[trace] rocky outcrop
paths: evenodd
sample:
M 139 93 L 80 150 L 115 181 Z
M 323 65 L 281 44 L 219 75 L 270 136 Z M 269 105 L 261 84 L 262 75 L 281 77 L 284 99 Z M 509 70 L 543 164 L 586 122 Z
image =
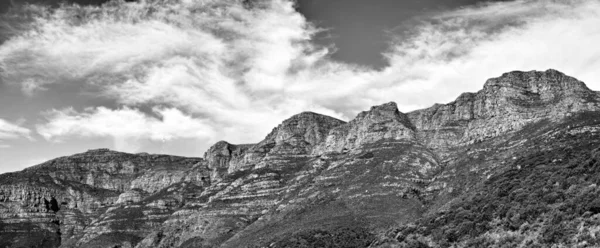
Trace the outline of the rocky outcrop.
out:
M 490 79 L 486 82 L 483 89 L 476 93 L 465 93 L 458 97 L 455 101 L 445 105 L 437 104 L 429 108 L 408 113 L 408 117 L 417 129 L 422 141 L 432 147 L 443 149 L 462 144 L 467 144 L 484 140 L 509 132 L 518 130 L 527 124 L 548 118 L 556 120 L 573 113 L 587 111 L 598 111 L 600 98 L 599 94 L 587 88 L 584 83 L 555 70 L 549 70 L 542 72 L 537 71 L 523 72 L 517 71 L 506 73 L 499 77 Z
M 87 185 L 90 187 L 116 191 L 122 191 L 127 190 L 133 187 L 137 187 L 143 190 L 153 192 L 157 189 L 147 189 L 141 181 L 136 181 L 140 176 L 147 175 L 151 172 L 162 171 L 178 171 L 182 169 L 188 169 L 203 160 L 195 158 L 188 158 L 165 155 L 131 154 L 108 150 L 108 149 L 87 150 L 87 152 L 59 158 L 26 169 L 22 172 L 28 175 L 35 174 L 42 174 L 47 175 L 54 180 L 60 180 Z
M 127 204 L 140 202 L 142 200 L 143 194 L 140 190 L 129 190 L 125 192 L 120 194 L 116 202 L 114 203 L 121 204 Z
M 64 245 L 79 235 L 94 221 L 94 217 L 102 214 L 113 206 L 124 205 L 140 202 L 143 197 L 171 185 L 176 181 L 193 181 L 202 186 L 202 175 L 208 178 L 209 173 L 205 170 L 194 169 L 195 164 L 202 163 L 203 159 L 163 155 L 131 154 L 102 149 L 97 149 L 74 155 L 55 159 L 19 172 L 0 175 L 0 237 L 23 241 L 22 247 L 36 246 L 36 243 L 26 243 L 29 235 L 46 237 L 42 240 L 30 239 L 34 242 L 61 241 Z M 33 227 L 42 227 L 36 235 L 24 231 Z M 142 236 L 145 230 L 133 230 Z M 25 236 L 13 235 L 19 232 Z M 168 180 L 163 180 L 166 173 Z
M 275 129 L 273 131 L 262 143 L 267 146 L 267 144 L 275 144 L 271 152 L 278 154 L 310 154 L 314 147 L 324 141 L 331 129 L 332 129 L 344 124 L 345 122 L 326 116 L 310 112 L 305 112 L 294 116 L 286 120 Z
M 325 141 L 315 149 L 314 153 L 319 154 L 330 152 L 341 152 L 354 149 L 366 144 L 374 143 L 383 140 L 415 140 L 415 129 L 407 116 L 398 110 L 396 103 L 391 102 L 378 106 L 374 106 L 368 111 L 361 112 L 355 119 L 330 131 Z
M 345 123 L 343 121 L 330 117 L 310 112 L 303 112 L 284 121 L 267 135 L 263 141 L 253 145 L 233 145 L 223 141 L 217 143 L 210 148 L 205 154 L 205 158 L 208 163 L 209 167 L 213 172 L 212 178 L 219 178 L 224 174 L 233 174 L 239 171 L 243 171 L 255 168 L 263 168 L 267 165 L 269 160 L 282 156 L 305 156 L 311 154 L 313 150 L 316 146 L 324 141 L 330 130 Z
M 236 171 L 232 168 L 240 164 L 246 163 L 245 157 L 245 153 L 254 145 L 234 145 L 229 143 L 225 141 L 221 141 L 209 148 L 209 150 L 203 155 L 208 164 L 208 167 L 211 171 L 211 179 L 214 181 L 220 180 L 222 175 Z

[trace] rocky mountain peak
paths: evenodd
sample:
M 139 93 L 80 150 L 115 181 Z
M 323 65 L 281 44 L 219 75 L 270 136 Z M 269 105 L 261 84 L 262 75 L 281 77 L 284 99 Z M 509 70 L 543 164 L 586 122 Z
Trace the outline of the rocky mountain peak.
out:
M 212 171 L 211 178 L 215 179 L 220 178 L 220 175 L 224 173 L 228 170 L 230 166 L 230 162 L 234 161 L 238 161 L 243 158 L 244 152 L 254 145 L 237 145 L 231 144 L 225 141 L 219 141 L 210 147 L 204 154 L 204 158 L 207 163 L 207 167 Z
M 220 158 L 225 157 L 230 157 L 231 153 L 235 146 L 225 141 L 219 141 L 212 146 L 206 151 L 204 155 L 204 159 L 209 162 L 208 167 L 211 168 L 220 167 L 222 166 L 220 160 Z
M 598 93 L 591 90 L 582 82 L 555 70 L 550 69 L 546 71 L 515 71 L 503 74 L 499 77 L 488 79 L 483 89 L 476 93 L 464 93 L 453 102 L 443 105 L 435 105 L 430 108 L 416 111 L 409 113 L 410 120 L 421 132 L 420 136 L 427 143 L 441 147 L 463 143 L 475 142 L 500 135 L 520 128 L 527 124 L 546 118 L 559 119 L 573 113 L 587 111 L 595 111 L 599 109 L 600 97 Z
M 331 130 L 325 142 L 319 145 L 315 153 L 320 154 L 330 152 L 340 152 L 346 150 L 351 150 L 369 144 L 384 140 L 411 140 L 415 138 L 414 127 L 409 120 L 408 116 L 398 110 L 396 103 L 390 102 L 385 104 L 374 106 L 369 110 L 359 113 L 355 119 L 345 124 Z
M 308 154 L 312 150 L 313 146 L 323 141 L 326 137 L 329 131 L 333 128 L 344 124 L 345 122 L 332 117 L 327 116 L 311 112 L 303 112 L 285 120 L 271 131 L 264 139 L 251 149 L 265 154 L 270 152 L 283 153 Z
M 84 153 L 105 153 L 116 152 L 114 151 L 109 150 L 111 149 L 106 148 L 100 148 L 96 149 L 90 149 Z
M 124 153 L 116 151 L 111 150 L 107 148 L 99 148 L 97 149 L 90 149 L 85 152 L 76 154 L 74 155 L 79 156 L 111 156 L 115 155 L 124 154 Z
M 237 145 L 231 144 L 225 141 L 219 141 L 208 149 L 204 154 L 204 158 L 207 164 L 207 168 L 211 170 L 211 180 L 219 180 L 223 174 L 225 174 L 229 170 L 236 165 L 241 163 L 247 150 L 253 147 L 255 145 Z
M 361 112 L 352 122 L 356 122 L 355 123 L 367 121 L 371 123 L 375 123 L 392 122 L 398 123 L 410 129 L 414 129 L 414 128 L 406 114 L 399 111 L 396 102 L 390 102 L 384 104 L 373 106 L 370 110 Z
M 316 145 L 323 142 L 331 129 L 344 124 L 345 122 L 335 118 L 311 112 L 303 112 L 285 120 L 271 131 L 262 141 L 256 144 L 248 145 L 234 145 L 221 141 L 212 146 L 205 154 L 205 158 L 208 163 L 208 167 L 212 170 L 211 179 L 217 180 L 227 173 L 231 174 L 243 170 L 247 170 L 255 167 L 259 164 L 263 167 L 267 156 L 276 157 L 280 155 L 286 155 L 301 156 L 310 154 Z
M 510 111 L 528 113 L 544 112 L 549 115 L 559 116 L 571 112 L 577 112 L 597 105 L 599 97 L 597 92 L 591 91 L 583 82 L 552 69 L 544 71 L 530 71 L 526 72 L 516 71 L 506 73 L 499 77 L 489 79 L 485 84 L 483 90 L 477 93 L 479 99 L 487 103 L 484 108 L 489 114 L 494 115 L 505 114 L 507 110 Z
M 587 98 L 589 94 L 596 95 L 584 83 L 557 70 L 550 69 L 545 71 L 527 71 L 529 72 L 516 71 L 505 73 L 499 77 L 490 79 L 485 83 L 483 91 L 487 93 L 496 93 L 500 96 L 510 97 L 514 97 L 518 95 L 524 98 L 530 98 L 535 101 L 555 101 L 563 97 L 582 97 Z
M 204 157 L 206 159 L 208 159 L 208 156 L 219 154 L 227 155 L 229 154 L 229 150 L 228 148 L 233 145 L 231 144 L 226 141 L 219 141 L 213 145 L 205 152 Z
M 345 123 L 345 122 L 331 117 L 311 112 L 304 112 L 293 116 L 286 120 L 276 128 L 275 142 L 276 144 L 291 143 L 292 145 L 306 142 L 308 146 L 313 146 L 323 141 L 328 133 L 330 129 Z
M 386 103 L 379 105 L 372 106 L 369 111 L 364 111 L 367 112 L 384 112 L 395 113 L 399 111 L 396 103 L 394 102 L 390 102 Z

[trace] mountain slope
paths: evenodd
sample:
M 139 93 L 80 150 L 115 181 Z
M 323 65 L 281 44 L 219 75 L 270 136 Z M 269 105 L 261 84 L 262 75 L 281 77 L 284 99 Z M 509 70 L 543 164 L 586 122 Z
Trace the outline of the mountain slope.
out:
M 585 112 L 571 116 L 567 121 L 560 123 L 543 122 L 532 125 L 520 131 L 521 135 L 528 137 L 518 151 L 513 152 L 513 157 L 502 161 L 504 171 L 495 174 L 473 189 L 455 199 L 442 210 L 433 212 L 411 225 L 399 226 L 388 231 L 384 238 L 371 247 L 558 247 L 598 247 L 600 243 L 600 203 L 597 199 L 600 180 L 600 112 Z
M 421 247 L 531 245 L 545 246 L 555 243 L 570 245 L 595 242 L 595 202 L 578 209 L 569 206 L 594 194 L 593 188 L 600 118 L 600 94 L 588 89 L 583 82 L 554 70 L 541 72 L 511 72 L 487 81 L 480 92 L 462 94 L 453 102 L 407 113 L 400 112 L 394 102 L 375 106 L 348 122 L 310 112 L 301 113 L 284 121 L 261 141 L 255 144 L 235 145 L 221 140 L 204 154 L 204 159 L 142 154 L 130 154 L 99 150 L 53 160 L 20 172 L 0 175 L 0 246 L 57 247 L 340 247 Z M 569 216 L 564 235 L 548 234 L 547 226 L 557 221 L 548 216 L 557 211 Z M 519 206 L 511 212 L 502 206 Z M 523 194 L 531 196 L 536 201 L 527 201 Z M 548 206 L 531 205 L 546 201 Z M 585 238 L 582 229 L 591 230 Z M 554 179 L 544 181 L 542 174 Z
M 98 149 L 67 157 L 58 158 L 19 172 L 0 175 L 0 242 L 0 246 L 29 247 L 55 247 L 61 244 L 68 244 L 73 238 L 81 236 L 93 229 L 92 227 L 116 207 L 121 207 L 139 201 L 141 197 L 154 193 L 161 188 L 181 181 L 200 182 L 205 171 L 193 169 L 202 159 L 162 155 L 130 154 Z M 129 236 L 129 231 L 143 236 L 145 229 L 151 228 L 151 220 L 143 226 L 125 227 L 112 229 L 121 236 Z M 112 223 L 126 222 L 130 221 L 120 218 L 113 218 Z M 92 236 L 100 235 L 104 231 L 93 233 Z M 154 215 L 150 213 L 144 215 Z

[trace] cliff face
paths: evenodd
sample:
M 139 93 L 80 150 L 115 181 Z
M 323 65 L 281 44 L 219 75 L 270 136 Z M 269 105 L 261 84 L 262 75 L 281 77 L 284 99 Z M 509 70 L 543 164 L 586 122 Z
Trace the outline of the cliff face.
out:
M 368 111 L 361 112 L 355 119 L 348 123 L 335 128 L 330 132 L 325 141 L 319 145 L 315 151 L 316 154 L 322 154 L 332 152 L 339 152 L 353 150 L 367 144 L 373 143 L 384 139 L 395 140 L 414 140 L 415 136 L 415 131 L 413 125 L 405 114 L 398 111 L 397 105 L 392 102 L 378 106 L 374 106 Z
M 266 138 L 257 144 L 249 145 L 233 145 L 223 141 L 219 142 L 211 147 L 207 152 L 205 156 L 210 168 L 215 172 L 214 177 L 218 177 L 223 174 L 232 174 L 239 171 L 245 171 L 255 167 L 261 168 L 269 166 L 267 162 L 280 156 L 289 157 L 300 157 L 309 155 L 315 147 L 323 141 L 331 129 L 345 123 L 343 121 L 330 117 L 310 112 L 305 112 L 294 116 L 286 120 L 272 131 Z
M 488 80 L 480 92 L 462 94 L 454 102 L 404 114 L 392 103 L 375 106 L 348 122 L 310 112 L 301 113 L 284 121 L 258 143 L 239 145 L 221 141 L 212 146 L 204 155 L 204 159 L 158 155 L 121 153 L 107 150 L 95 150 L 49 161 L 20 172 L 0 175 L 0 235 L 3 240 L 0 245 L 54 247 L 242 247 L 249 246 L 292 247 L 299 242 L 345 242 L 350 246 L 366 246 L 374 242 L 379 234 L 391 226 L 402 225 L 419 219 L 425 214 L 446 209 L 462 195 L 476 189 L 490 177 L 511 169 L 507 162 L 561 139 L 559 135 L 552 139 L 544 139 L 550 132 L 573 122 L 575 117 L 587 113 L 600 113 L 598 93 L 590 90 L 580 81 L 553 70 L 542 72 L 513 72 Z M 598 123 L 579 124 L 573 132 L 593 131 Z M 530 140 L 543 140 L 533 145 Z
M 419 135 L 423 142 L 434 148 L 450 148 L 457 145 L 478 142 L 517 130 L 528 124 L 544 119 L 558 120 L 573 113 L 588 111 L 597 111 L 599 107 L 598 102 L 600 98 L 597 92 L 589 90 L 584 83 L 555 70 L 548 70 L 544 72 L 535 71 L 525 72 L 517 71 L 503 74 L 501 77 L 489 79 L 482 90 L 476 93 L 464 93 L 453 102 L 445 105 L 437 104 L 429 108 L 408 113 L 409 118 L 419 131 Z
M 11 240 L 14 246 L 31 247 L 50 247 L 68 243 L 71 239 L 83 233 L 111 208 L 129 204 L 177 182 L 185 181 L 201 184 L 204 171 L 193 170 L 194 165 L 201 163 L 202 159 L 162 155 L 128 154 L 102 149 L 98 149 L 71 156 L 58 158 L 19 172 L 0 175 L 0 214 L 1 218 L 0 233 L 4 241 Z M 145 230 L 122 230 L 141 233 Z

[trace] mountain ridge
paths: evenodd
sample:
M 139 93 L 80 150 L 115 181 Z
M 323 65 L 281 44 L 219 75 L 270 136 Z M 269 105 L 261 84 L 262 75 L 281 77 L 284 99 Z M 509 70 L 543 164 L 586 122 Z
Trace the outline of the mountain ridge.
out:
M 486 81 L 482 90 L 474 93 L 463 93 L 455 101 L 405 113 L 400 112 L 394 102 L 371 107 L 348 122 L 312 112 L 303 112 L 286 119 L 257 144 L 236 145 L 221 140 L 209 148 L 201 159 L 163 155 L 122 153 L 105 149 L 99 149 L 51 160 L 19 172 L 0 175 L 0 200 L 0 246 L 91 247 L 241 247 L 250 245 L 276 247 L 311 247 L 299 243 L 328 245 L 339 243 L 357 246 L 382 245 L 406 241 L 387 237 L 385 242 L 381 238 L 388 228 L 417 221 L 457 204 L 463 195 L 479 190 L 487 180 L 514 168 L 512 161 L 538 150 L 533 141 L 553 149 L 552 142 L 571 142 L 564 133 L 594 137 L 598 124 L 594 116 L 600 112 L 600 94 L 587 88 L 584 83 L 555 70 L 510 72 Z M 587 114 L 590 121 L 573 124 Z M 420 242 L 432 245 L 436 239 Z

